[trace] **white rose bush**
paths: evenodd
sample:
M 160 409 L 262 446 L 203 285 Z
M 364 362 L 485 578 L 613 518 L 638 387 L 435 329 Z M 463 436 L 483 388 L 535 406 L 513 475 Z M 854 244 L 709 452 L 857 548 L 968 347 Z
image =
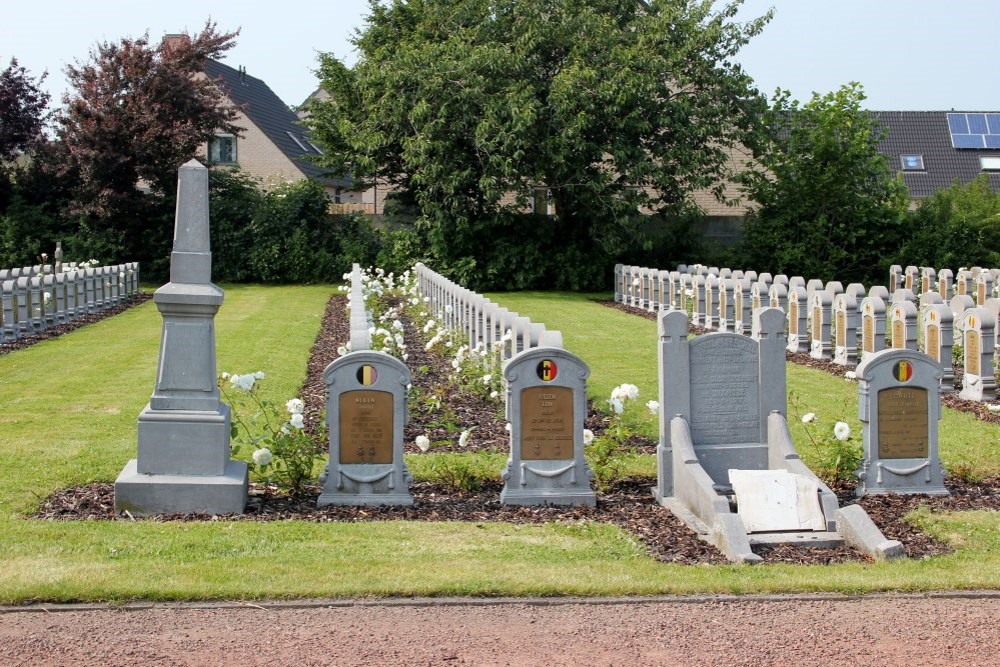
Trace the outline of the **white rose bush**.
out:
M 798 417 L 801 422 L 806 435 L 811 442 L 818 458 L 815 468 L 819 477 L 832 488 L 855 482 L 857 473 L 863 457 L 862 447 L 855 437 L 852 429 L 846 421 L 825 419 L 813 412 L 806 412 Z M 789 397 L 790 408 L 797 413 L 800 404 L 797 397 L 793 392 Z
M 326 458 L 325 424 L 320 421 L 312 434 L 306 430 L 305 403 L 299 398 L 292 398 L 281 404 L 260 396 L 259 389 L 267 375 L 262 371 L 242 374 L 223 372 L 217 382 L 224 399 L 232 408 L 232 450 L 235 457 L 245 459 L 244 452 L 249 452 L 248 466 L 255 480 L 261 483 L 266 492 L 274 490 L 298 498 L 308 493 L 310 484 L 315 480 L 314 470 L 317 464 Z

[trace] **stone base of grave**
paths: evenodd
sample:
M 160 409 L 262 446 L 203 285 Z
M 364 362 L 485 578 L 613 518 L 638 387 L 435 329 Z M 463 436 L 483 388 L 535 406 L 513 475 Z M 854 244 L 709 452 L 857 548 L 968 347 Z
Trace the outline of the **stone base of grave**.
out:
M 530 489 L 526 490 L 512 489 L 505 486 L 501 493 L 500 500 L 502 505 L 542 506 L 546 505 L 569 506 L 577 506 L 581 505 L 596 506 L 596 495 L 593 491 L 585 490 L 557 489 Z
M 172 513 L 237 514 L 243 513 L 247 499 L 248 483 L 247 463 L 240 461 L 229 461 L 224 474 L 209 476 L 174 474 L 152 474 L 138 473 L 137 459 L 131 459 L 115 481 L 115 512 L 120 514 L 126 511 L 135 516 L 145 516 Z
M 322 507 L 330 505 L 341 506 L 404 506 L 408 507 L 414 504 L 412 496 L 407 493 L 387 494 L 355 494 L 329 493 L 323 492 L 317 500 L 317 507 Z

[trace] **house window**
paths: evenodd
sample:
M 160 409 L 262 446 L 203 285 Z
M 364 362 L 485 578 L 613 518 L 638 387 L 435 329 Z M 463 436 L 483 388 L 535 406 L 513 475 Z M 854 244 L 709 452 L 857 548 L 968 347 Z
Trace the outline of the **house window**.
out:
M 900 156 L 903 171 L 922 171 L 925 169 L 922 155 L 910 154 L 905 154 Z
M 1000 171 L 1000 156 L 980 156 L 980 163 L 982 171 Z
M 334 190 L 333 202 L 336 204 L 342 204 L 342 188 L 339 187 Z
M 531 197 L 529 199 L 529 204 L 533 213 L 539 215 L 554 215 L 554 207 L 551 201 L 550 192 L 548 188 L 533 188 Z
M 217 134 L 208 144 L 208 159 L 210 163 L 225 164 L 234 164 L 237 162 L 236 141 L 236 137 L 230 134 Z

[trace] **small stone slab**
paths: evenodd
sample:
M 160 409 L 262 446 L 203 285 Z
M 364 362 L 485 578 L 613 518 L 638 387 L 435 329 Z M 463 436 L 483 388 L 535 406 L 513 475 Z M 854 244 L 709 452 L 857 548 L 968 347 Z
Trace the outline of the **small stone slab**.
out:
M 819 502 L 818 493 L 819 489 L 816 480 L 782 470 L 742 470 L 730 469 L 729 476 L 737 501 L 738 513 L 748 533 L 757 533 L 781 531 L 826 531 L 826 524 Z

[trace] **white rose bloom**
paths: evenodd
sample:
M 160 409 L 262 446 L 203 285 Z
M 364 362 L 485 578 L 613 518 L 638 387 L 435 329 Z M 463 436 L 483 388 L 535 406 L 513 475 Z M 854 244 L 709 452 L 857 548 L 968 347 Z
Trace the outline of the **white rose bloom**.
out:
M 835 436 L 838 440 L 845 441 L 849 438 L 851 434 L 851 430 L 848 424 L 844 422 L 837 422 L 833 430 Z
M 404 352 L 402 355 L 402 359 L 404 362 L 408 360 L 408 354 Z
M 617 416 L 622 414 L 624 410 L 624 406 L 623 401 L 617 398 L 613 397 L 607 401 Z
M 505 430 L 509 432 L 513 431 L 512 430 L 512 424 L 508 422 L 505 426 Z
M 492 374 L 487 374 L 483 376 L 482 381 L 485 384 L 489 384 L 492 378 Z
M 264 371 L 258 371 L 254 373 L 254 375 L 255 379 L 260 380 L 265 379 L 266 376 Z
M 855 371 L 850 370 L 845 372 L 845 378 L 848 380 L 855 380 L 857 376 Z
M 339 356 L 343 356 L 347 354 L 348 352 L 347 348 L 345 346 L 341 346 L 337 348 L 338 357 Z
M 816 417 L 814 413 L 811 412 L 803 415 L 801 419 L 802 423 L 811 423 L 815 421 Z
M 584 446 L 589 445 L 593 442 L 594 438 L 594 433 L 589 429 L 583 429 L 583 442 Z
M 286 402 L 286 408 L 290 414 L 301 414 L 304 409 L 304 403 L 301 399 L 297 398 L 293 398 Z
M 490 394 L 490 398 L 494 399 L 498 397 L 499 395 L 500 394 L 496 391 L 492 391 Z
M 468 444 L 469 439 L 471 434 L 471 430 L 466 430 L 461 433 L 459 438 L 458 443 L 460 447 L 465 448 Z
M 270 450 L 266 448 L 261 448 L 253 451 L 252 458 L 254 463 L 260 466 L 267 466 L 272 460 L 272 454 Z
M 625 396 L 630 400 L 636 400 L 639 394 L 639 390 L 637 386 L 632 384 L 622 384 L 621 387 L 625 393 Z
M 444 308 L 445 313 L 449 314 L 453 312 L 453 308 L 450 304 L 446 304 Z
M 453 368 L 453 369 L 458 370 L 460 367 L 460 360 L 457 358 L 452 360 L 451 364 Z
M 230 381 L 233 387 L 246 391 L 250 391 L 253 387 L 256 381 L 253 375 L 230 375 Z
M 291 426 L 297 429 L 302 429 L 304 426 L 304 418 L 301 413 L 297 413 L 290 416 L 289 422 Z
M 222 379 L 225 380 L 229 379 L 230 378 L 230 374 L 227 372 L 223 372 L 221 375 Z
M 398 330 L 403 330 L 403 324 L 400 320 L 396 319 L 397 320 L 394 320 L 392 324 L 392 328 Z
M 655 415 L 658 414 L 659 406 L 658 401 L 651 400 L 646 403 L 646 407 L 647 407 L 651 414 Z
M 420 435 L 415 438 L 415 443 L 419 449 L 423 452 L 427 452 L 430 447 L 430 441 L 428 437 L 424 435 Z

